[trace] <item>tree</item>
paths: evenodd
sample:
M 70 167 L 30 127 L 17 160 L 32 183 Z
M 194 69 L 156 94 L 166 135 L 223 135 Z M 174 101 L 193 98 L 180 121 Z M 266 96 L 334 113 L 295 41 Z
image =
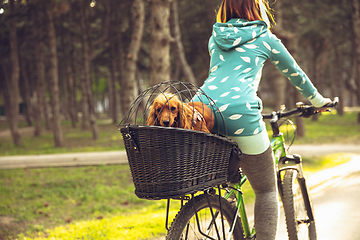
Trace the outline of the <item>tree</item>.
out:
M 117 117 L 118 113 L 117 108 L 118 108 L 117 99 L 116 78 L 116 71 L 117 63 L 115 55 L 116 49 L 115 39 L 110 39 L 110 66 L 109 64 L 110 74 L 108 84 L 109 105 L 109 114 L 111 118 L 113 123 L 117 123 Z
M 45 46 L 44 41 L 44 36 L 43 32 L 44 32 L 43 26 L 46 21 L 43 12 L 41 8 L 41 4 L 34 4 L 32 14 L 32 19 L 34 24 L 32 25 L 34 37 L 35 41 L 34 40 L 35 54 L 35 60 L 36 70 L 35 68 L 37 78 L 36 79 L 36 95 L 35 99 L 37 104 L 34 105 L 34 119 L 35 121 L 34 136 L 40 136 L 42 133 L 42 127 L 41 129 L 42 121 L 42 115 L 46 119 L 48 118 L 48 114 L 46 114 L 45 109 L 46 100 L 45 89 L 45 57 L 44 50 Z M 51 121 L 45 120 L 46 123 L 49 123 Z
M 122 79 L 121 84 L 121 96 L 122 108 L 125 113 L 129 109 L 131 104 L 135 98 L 136 84 L 136 75 L 138 55 L 140 48 L 142 39 L 144 24 L 145 16 L 144 5 L 143 0 L 135 0 L 133 4 L 133 31 L 131 36 L 131 40 L 128 53 L 126 57 L 125 69 L 125 73 Z
M 55 147 L 62 147 L 64 143 L 63 142 L 63 134 L 61 124 L 60 104 L 59 89 L 59 81 L 58 64 L 57 51 L 56 36 L 54 24 L 53 19 L 53 9 L 55 9 L 55 4 L 54 0 L 51 0 L 48 5 L 45 11 L 46 16 L 48 21 L 47 20 L 47 24 L 49 47 L 49 71 L 50 93 L 50 100 L 52 108 L 52 121 L 53 125 L 52 127 L 54 142 Z
M 186 59 L 185 53 L 181 38 L 181 33 L 179 23 L 177 0 L 173 0 L 172 4 L 171 5 L 171 27 L 173 34 L 174 40 L 175 40 L 173 45 L 174 45 L 175 52 L 174 54 L 178 64 L 179 64 L 181 68 L 186 81 L 195 84 L 197 84 L 195 76 L 191 68 Z
M 22 97 L 23 101 L 25 101 L 24 115 L 28 126 L 32 126 L 32 116 L 33 110 L 32 112 L 31 95 L 31 90 L 30 81 L 29 77 L 27 64 L 25 63 L 26 59 L 22 59 L 20 62 L 20 79 L 19 83 L 20 89 L 20 93 Z
M 17 146 L 22 145 L 22 139 L 20 134 L 18 130 L 18 125 L 19 103 L 19 80 L 20 70 L 18 53 L 17 38 L 17 31 L 16 24 L 17 20 L 15 6 L 15 0 L 10 0 L 10 12 L 11 16 L 9 20 L 10 30 L 9 36 L 10 54 L 11 73 L 10 84 L 6 84 L 8 87 L 8 102 L 7 106 L 6 111 L 7 118 L 9 123 L 14 144 Z
M 352 86 L 353 86 L 354 89 L 357 96 L 357 100 L 359 104 L 360 102 L 360 4 L 359 0 L 352 0 L 352 32 L 353 38 L 352 36 L 353 42 L 354 52 L 352 61 L 354 66 L 353 69 L 356 69 L 352 77 L 351 78 L 353 82 Z M 357 79 L 357 83 L 356 81 L 355 79 Z
M 150 24 L 151 31 L 151 35 L 150 44 L 151 48 L 150 61 L 151 65 L 150 76 L 150 84 L 154 85 L 157 83 L 170 80 L 170 74 L 171 70 L 170 61 L 170 43 L 172 39 L 170 32 L 170 4 L 173 0 L 150 0 L 151 15 Z
M 88 111 L 89 119 L 87 119 L 87 115 L 84 114 L 82 119 L 83 123 L 89 120 L 92 132 L 93 139 L 98 139 L 99 136 L 98 129 L 96 122 L 96 118 L 94 106 L 94 101 L 92 92 L 92 88 L 90 72 L 91 58 L 91 45 L 89 37 L 89 30 L 86 18 L 86 9 L 88 6 L 86 0 L 82 0 L 80 7 L 80 13 L 81 31 L 82 39 L 83 61 L 83 76 L 81 80 L 82 91 L 83 95 L 83 103 L 84 105 L 83 110 L 84 112 Z

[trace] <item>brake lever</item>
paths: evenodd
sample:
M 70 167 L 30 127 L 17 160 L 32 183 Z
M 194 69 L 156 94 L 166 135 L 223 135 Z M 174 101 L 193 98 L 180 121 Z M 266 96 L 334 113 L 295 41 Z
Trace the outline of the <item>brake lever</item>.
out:
M 299 116 L 307 118 L 309 118 L 313 115 L 317 113 L 317 109 L 314 108 L 316 107 L 310 106 L 302 106 L 302 110 L 300 115 Z
M 336 107 L 339 101 L 339 98 L 337 97 L 335 97 L 333 101 L 324 105 L 322 108 L 325 108 Z
M 314 106 L 314 114 L 316 114 L 322 112 L 331 112 L 331 109 L 329 108 L 333 108 L 336 107 L 339 102 L 339 98 L 337 97 L 335 97 L 333 101 L 326 104 L 320 108 L 315 108 Z

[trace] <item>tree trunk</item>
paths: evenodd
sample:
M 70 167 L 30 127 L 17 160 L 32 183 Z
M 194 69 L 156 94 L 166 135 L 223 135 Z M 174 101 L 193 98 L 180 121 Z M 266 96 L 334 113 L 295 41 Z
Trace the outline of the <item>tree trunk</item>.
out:
M 340 100 L 337 109 L 338 115 L 342 116 L 344 112 L 344 103 L 345 99 L 343 98 L 344 94 L 343 95 L 344 91 L 343 83 L 341 75 L 343 69 L 342 64 L 342 56 L 339 49 L 339 45 L 336 41 L 336 39 L 334 39 L 334 45 L 333 47 L 335 59 L 334 66 L 336 66 L 336 68 L 334 68 L 334 73 L 333 80 L 332 84 L 336 87 L 336 96 L 338 96 Z
M 174 42 L 175 56 L 177 60 L 177 61 L 180 65 L 186 81 L 192 83 L 196 85 L 197 83 L 195 76 L 193 72 L 186 59 L 185 53 L 181 38 L 181 33 L 179 23 L 178 9 L 177 0 L 173 0 L 171 4 L 171 9 L 170 13 L 171 17 L 171 28 L 173 31 Z
M 116 51 L 115 40 L 114 38 L 110 39 L 111 43 L 110 56 L 110 63 L 109 70 L 110 68 L 109 87 L 109 95 L 108 93 L 109 99 L 109 114 L 111 118 L 113 123 L 115 123 L 118 121 L 117 118 L 117 100 L 116 81 L 116 68 L 117 68 L 115 52 Z
M 87 91 L 87 87 L 86 80 L 84 76 L 84 69 L 82 69 L 81 72 L 80 87 L 81 85 L 81 97 L 82 95 L 81 102 L 81 114 L 82 112 L 81 119 L 81 126 L 82 130 L 87 130 L 89 127 L 89 120 L 88 122 L 89 116 L 88 100 Z
M 12 17 L 10 19 L 10 32 L 9 37 L 10 51 L 11 73 L 11 82 L 8 89 L 9 95 L 9 107 L 6 114 L 10 127 L 11 132 L 13 139 L 14 145 L 18 146 L 22 144 L 22 139 L 18 129 L 19 101 L 19 80 L 20 70 L 18 53 L 17 38 L 16 20 L 17 21 L 15 10 L 15 5 L 14 0 L 10 0 L 10 9 Z
M 45 68 L 44 59 L 45 61 L 44 51 L 45 45 L 44 47 L 43 30 L 43 25 L 45 22 L 43 12 L 39 8 L 40 4 L 37 4 L 32 16 L 34 24 L 33 25 L 33 29 L 34 39 L 37 39 L 34 43 L 35 47 L 35 53 L 36 77 L 37 75 L 36 82 L 36 100 L 37 104 L 34 107 L 35 128 L 34 132 L 34 136 L 41 136 L 42 132 L 42 115 L 45 115 L 44 111 L 44 105 L 46 104 L 45 87 Z
M 269 68 L 274 70 L 270 72 L 271 73 L 271 81 L 273 81 L 274 88 L 273 89 L 275 92 L 275 108 L 277 109 L 283 104 L 289 105 L 285 101 L 287 96 L 286 93 L 287 79 L 279 70 L 275 69 L 275 68 L 274 64 Z M 289 34 L 285 32 L 282 22 L 283 22 L 282 12 L 283 10 L 282 3 L 281 1 L 277 1 L 275 7 L 276 7 L 277 15 L 277 24 L 274 28 L 275 34 L 277 34 L 277 36 L 283 40 L 287 40 Z
M 136 75 L 138 55 L 143 34 L 144 23 L 145 17 L 145 13 L 143 0 L 135 0 L 133 4 L 133 19 L 134 25 L 130 44 L 128 53 L 126 57 L 125 69 L 125 73 L 121 83 L 121 98 L 122 108 L 125 113 L 129 109 L 131 104 L 134 100 L 137 93 L 137 88 Z
M 67 73 L 68 85 L 67 83 L 68 91 L 68 104 L 70 119 L 71 120 L 72 128 L 76 128 L 77 116 L 77 107 L 75 89 L 75 84 L 72 67 L 68 65 L 67 69 Z
M 150 4 L 151 6 L 151 16 L 150 23 L 151 33 L 150 44 L 151 48 L 150 59 L 151 65 L 150 80 L 150 84 L 153 85 L 157 84 L 157 83 L 170 80 L 170 43 L 172 39 L 170 32 L 169 20 L 170 16 L 170 4 L 173 0 L 151 0 Z
M 56 36 L 53 18 L 52 8 L 53 0 L 52 0 L 46 10 L 47 19 L 48 21 L 47 28 L 48 32 L 49 48 L 49 72 L 50 94 L 50 99 L 52 110 L 52 122 L 53 124 L 52 129 L 55 147 L 63 147 L 63 134 L 61 124 L 60 106 L 59 89 L 59 83 L 58 64 L 57 53 Z
M 359 74 L 358 71 L 357 56 L 358 58 L 356 51 L 352 51 L 351 56 L 351 68 L 350 77 L 346 80 L 346 84 L 347 90 L 349 90 L 351 94 L 350 99 L 351 97 L 349 106 L 356 106 L 356 103 L 360 103 L 360 79 L 358 85 L 357 83 Z M 356 39 L 352 36 L 352 49 L 356 49 L 356 42 L 355 44 Z
M 31 94 L 32 90 L 30 84 L 30 82 L 26 65 L 23 60 L 21 61 L 20 62 L 20 91 L 23 101 L 25 101 L 25 105 L 24 110 L 25 118 L 28 126 L 32 126 L 32 117 L 33 109 L 32 111 Z
M 23 114 L 25 115 L 25 119 L 28 126 L 32 126 L 32 114 L 31 93 L 30 81 L 29 79 L 28 72 L 25 65 L 24 60 L 23 60 L 21 61 L 20 62 L 20 82 L 19 80 L 20 92 L 24 105 L 24 110 Z
M 286 79 L 282 73 L 272 64 L 268 64 L 265 69 L 265 73 L 272 86 L 272 90 L 274 91 L 274 99 L 275 99 L 273 108 L 278 110 L 280 106 L 284 104 L 288 105 L 288 102 L 286 102 L 286 96 L 287 98 L 286 92 L 286 88 L 287 84 Z
M 118 42 L 116 51 L 117 53 L 117 64 L 119 75 L 118 79 L 118 83 L 120 87 L 120 102 L 119 107 L 120 113 L 121 113 L 123 117 L 128 109 L 124 104 L 129 105 L 129 102 L 131 102 L 131 99 L 127 100 L 128 98 L 123 97 L 123 95 L 126 92 L 122 89 L 127 86 L 126 85 L 125 64 L 126 60 L 125 56 L 124 49 L 121 32 L 119 28 L 117 28 L 116 33 L 116 38 Z M 119 24 L 119 21 L 117 21 L 117 24 Z M 122 102 L 125 101 L 125 103 Z
M 356 70 L 357 68 L 357 99 L 359 106 L 360 104 L 360 4 L 359 0 L 352 0 L 352 26 L 354 43 L 355 47 L 354 51 L 356 55 L 356 59 L 357 65 Z
M 99 136 L 98 129 L 96 122 L 96 118 L 92 90 L 91 78 L 90 73 L 91 58 L 90 54 L 89 33 L 88 28 L 86 22 L 86 8 L 87 6 L 86 1 L 83 0 L 80 7 L 81 29 L 82 40 L 83 60 L 83 75 L 82 82 L 83 94 L 85 98 L 86 95 L 86 100 L 84 99 L 85 106 L 88 106 L 89 119 L 83 119 L 83 121 L 89 120 L 92 133 L 93 139 L 98 139 Z
M 316 86 L 318 86 L 317 71 L 317 57 L 318 55 L 315 49 L 314 50 L 314 46 L 311 47 L 312 56 L 310 57 L 309 58 L 309 71 L 308 75 L 310 76 L 312 83 Z M 320 115 L 316 114 L 311 117 L 312 122 L 313 121 L 318 121 Z M 320 90 L 319 88 L 319 92 L 321 92 Z
M 292 34 L 288 32 L 285 31 L 283 27 L 283 17 L 282 12 L 284 8 L 280 0 L 278 3 L 277 1 L 277 18 L 276 33 L 282 40 L 283 38 L 286 43 L 286 47 L 290 50 L 288 51 L 293 55 L 294 59 L 297 59 L 298 45 L 297 38 Z M 281 89 L 282 92 L 278 94 L 284 94 L 284 99 L 286 95 L 288 95 L 292 98 L 291 102 L 296 102 L 300 101 L 302 97 L 300 93 L 294 89 L 292 85 L 291 88 L 292 86 L 291 92 L 296 92 L 293 95 L 289 94 L 289 91 L 287 91 L 286 87 Z M 296 121 L 297 132 L 298 136 L 305 136 L 305 125 L 303 119 L 304 118 L 297 117 L 295 121 Z M 291 103 L 290 105 L 291 108 L 294 107 Z M 286 83 L 288 84 L 284 84 L 285 86 L 290 84 Z

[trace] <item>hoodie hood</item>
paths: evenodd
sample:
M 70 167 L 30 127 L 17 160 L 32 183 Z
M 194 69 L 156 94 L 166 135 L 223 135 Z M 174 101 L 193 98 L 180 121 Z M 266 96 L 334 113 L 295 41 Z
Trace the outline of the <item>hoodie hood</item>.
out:
M 261 35 L 267 32 L 267 26 L 265 22 L 260 20 L 254 21 L 249 21 L 245 19 L 241 19 L 235 18 L 236 19 L 231 19 L 226 23 L 218 23 L 218 22 L 213 25 L 213 30 L 212 37 L 214 41 L 218 46 L 222 50 L 226 51 L 231 49 L 236 48 L 248 42 L 257 38 Z

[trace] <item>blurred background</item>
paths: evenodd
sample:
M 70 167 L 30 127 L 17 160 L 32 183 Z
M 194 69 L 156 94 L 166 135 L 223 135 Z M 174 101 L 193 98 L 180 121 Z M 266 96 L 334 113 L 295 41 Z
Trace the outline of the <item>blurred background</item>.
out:
M 19 113 L 27 125 L 34 127 L 34 136 L 43 135 L 43 128 L 53 132 L 54 147 L 64 146 L 64 140 L 61 124 L 62 119 L 68 120 L 72 127 L 78 126 L 90 132 L 93 139 L 99 139 L 98 119 L 105 116 L 115 123 L 119 121 L 139 93 L 158 82 L 173 80 L 188 81 L 200 86 L 207 77 L 209 64 L 209 57 L 207 45 L 215 19 L 215 14 L 221 1 L 217 0 L 195 1 L 189 0 L 146 0 L 0 0 L 0 114 L 3 121 L 6 116 L 14 145 L 23 145 L 22 138 L 18 129 Z M 270 0 L 270 6 L 273 8 L 277 24 L 272 31 L 281 39 L 322 94 L 327 97 L 340 97 L 339 115 L 347 108 L 358 106 L 360 101 L 360 27 L 359 0 L 310 0 L 296 1 L 286 0 L 276 1 Z M 288 81 L 271 63 L 267 63 L 263 73 L 259 94 L 267 108 L 278 109 L 280 105 L 285 103 L 288 108 L 293 107 L 297 101 L 305 101 Z
M 162 239 L 166 232 L 164 227 L 166 201 L 149 201 L 135 197 L 131 174 L 125 156 L 123 164 L 108 165 L 104 162 L 111 154 L 124 153 L 122 138 L 116 127 L 134 100 L 141 92 L 159 82 L 174 80 L 190 82 L 200 87 L 207 77 L 209 65 L 208 41 L 221 0 L 4 0 L 0 0 L 0 163 L 0 224 L 0 239 L 54 238 L 59 239 Z M 322 94 L 326 97 L 340 97 L 340 103 L 337 110 L 308 119 L 295 118 L 298 136 L 293 145 L 294 152 L 303 154 L 305 174 L 318 181 L 309 181 L 316 213 L 319 239 L 341 239 L 344 231 L 355 240 L 359 235 L 359 198 L 360 90 L 360 0 L 269 0 L 277 23 L 272 30 L 282 41 Z M 280 72 L 270 63 L 266 63 L 259 91 L 266 111 L 278 110 L 283 103 L 289 109 L 294 107 L 297 101 L 306 101 Z M 35 162 L 50 156 L 60 163 L 65 160 L 58 155 L 48 153 L 66 153 L 70 167 L 50 167 L 44 160 L 42 168 L 22 167 L 7 168 L 15 159 Z M 89 152 L 81 159 L 97 159 L 89 166 L 78 166 L 83 152 Z M 335 175 L 321 171 L 329 169 L 346 181 L 329 180 Z M 180 204 L 171 207 L 170 219 L 174 218 Z M 285 136 L 291 144 L 294 136 L 291 132 Z M 328 183 L 320 190 L 313 189 L 323 182 Z M 251 186 L 243 190 L 250 196 Z M 247 203 L 253 203 L 253 197 L 249 197 Z M 337 221 L 329 221 L 336 215 Z

